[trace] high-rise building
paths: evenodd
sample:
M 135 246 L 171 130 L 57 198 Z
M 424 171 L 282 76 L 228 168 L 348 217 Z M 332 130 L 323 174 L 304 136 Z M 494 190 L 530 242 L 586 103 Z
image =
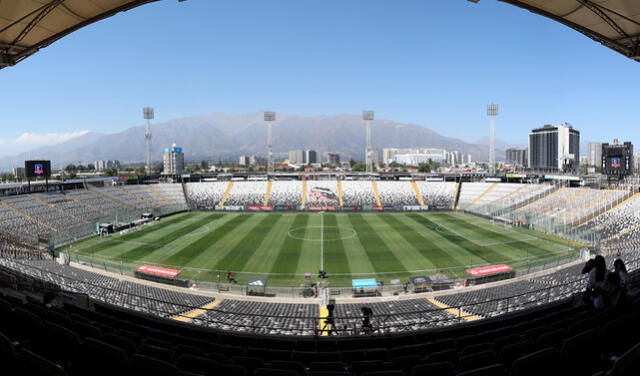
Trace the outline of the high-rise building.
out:
M 294 164 L 306 164 L 306 154 L 305 150 L 292 150 L 290 151 L 289 152 L 289 163 Z
M 101 171 L 112 168 L 120 168 L 120 162 L 117 160 L 103 160 L 99 161 L 94 161 L 94 166 L 96 171 Z
M 182 148 L 175 145 L 174 143 L 171 148 L 166 148 L 164 153 L 163 160 L 164 167 L 163 172 L 164 175 L 175 175 L 182 174 L 184 170 L 184 154 Z
M 340 154 L 336 152 L 331 152 L 327 153 L 327 161 L 329 164 L 336 165 L 340 164 Z
M 241 155 L 239 158 L 239 162 L 237 163 L 241 166 L 245 166 L 250 165 L 250 157 L 246 155 Z
M 447 161 L 447 151 L 443 149 L 431 148 L 382 148 L 382 162 L 386 164 L 394 163 L 394 158 L 398 155 L 422 155 L 426 160 L 430 159 L 434 162 L 443 162 Z
M 505 163 L 507 164 L 525 167 L 527 167 L 528 157 L 528 153 L 527 149 L 518 149 L 512 148 L 506 150 Z
M 25 178 L 25 168 L 23 167 L 14 167 L 12 170 L 12 174 L 16 179 L 21 180 Z
M 588 146 L 588 165 L 593 166 L 599 166 L 601 165 L 602 157 L 602 143 L 589 143 Z
M 529 148 L 528 159 L 529 167 L 536 169 L 564 171 L 577 171 L 579 166 L 579 154 L 580 132 L 566 123 L 561 125 L 546 125 L 540 128 L 534 129 L 529 133 Z
M 305 159 L 307 164 L 311 164 L 318 163 L 318 161 L 317 152 L 314 150 L 306 150 L 305 153 Z

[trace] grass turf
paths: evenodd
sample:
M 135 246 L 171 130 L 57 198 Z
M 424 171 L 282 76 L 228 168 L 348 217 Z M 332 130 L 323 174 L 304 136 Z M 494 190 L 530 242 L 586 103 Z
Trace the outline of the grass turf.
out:
M 452 278 L 464 278 L 466 267 L 506 263 L 519 270 L 575 255 L 576 251 L 561 240 L 530 230 L 506 228 L 479 217 L 458 212 L 394 213 L 325 213 L 321 215 L 316 213 L 220 213 L 202 212 L 177 215 L 122 235 L 117 234 L 105 239 L 94 238 L 69 246 L 73 260 L 89 260 L 93 263 L 124 271 L 131 271 L 143 264 L 151 264 L 184 270 L 180 277 L 204 281 L 224 280 L 227 271 L 234 271 L 240 283 L 256 277 L 268 279 L 268 284 L 295 286 L 304 283 L 304 273 L 316 274 L 323 266 L 333 286 L 348 286 L 351 278 L 376 278 L 387 283 L 393 279 L 405 279 L 410 276 L 442 273 Z

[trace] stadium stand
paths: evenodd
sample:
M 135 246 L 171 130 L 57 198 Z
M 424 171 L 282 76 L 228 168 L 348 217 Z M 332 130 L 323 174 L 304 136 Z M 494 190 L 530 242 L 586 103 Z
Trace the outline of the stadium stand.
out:
M 233 206 L 258 205 L 263 205 L 267 189 L 267 181 L 253 181 L 251 182 L 246 182 L 234 183 L 233 189 L 231 191 L 225 202 L 225 205 Z
M 186 183 L 185 186 L 186 199 L 190 206 L 194 210 L 212 210 L 222 199 L 229 183 L 227 182 L 206 182 L 202 183 Z
M 397 182 L 393 181 L 379 181 L 377 184 L 380 200 L 383 206 L 390 206 L 399 207 L 407 205 L 414 206 L 419 204 L 416 197 L 416 194 L 412 187 L 410 182 L 406 181 L 401 181 Z
M 320 206 L 339 207 L 341 201 L 338 190 L 338 185 L 336 181 L 307 181 L 306 206 Z M 371 188 L 370 182 L 366 182 L 370 186 Z
M 425 204 L 430 208 L 445 210 L 452 210 L 455 203 L 455 199 L 457 184 L 453 182 L 428 182 L 421 181 L 416 182 Z
M 405 334 L 370 336 L 365 335 L 323 338 L 309 337 L 290 338 L 285 336 L 235 333 L 194 327 L 149 316 L 141 316 L 97 302 L 89 308 L 71 304 L 62 304 L 53 297 L 44 302 L 38 297 L 33 282 L 18 278 L 11 266 L 4 259 L 0 272 L 3 289 L 0 295 L 0 308 L 5 319 L 0 322 L 3 368 L 10 374 L 20 372 L 37 375 L 134 374 L 192 375 L 197 374 L 254 375 L 466 375 L 589 375 L 610 369 L 611 375 L 631 373 L 614 373 L 631 363 L 640 337 L 640 325 L 635 317 L 640 311 L 640 299 L 633 294 L 627 308 L 612 308 L 596 311 L 567 299 L 503 316 L 450 327 L 411 331 Z M 307 311 L 298 305 L 264 306 L 254 302 L 242 306 L 232 300 L 228 306 L 241 312 L 253 309 L 290 315 L 304 311 L 312 316 L 316 310 Z M 372 309 L 393 315 L 402 303 L 384 307 L 367 303 Z M 360 305 L 346 306 L 337 308 L 348 313 L 360 310 Z M 22 294 L 16 286 L 31 285 L 29 294 Z M 14 287 L 7 292 L 8 281 Z M 626 336 L 617 336 L 623 329 Z
M 273 183 L 269 200 L 269 205 L 279 205 L 296 207 L 301 205 L 303 184 L 299 181 L 278 181 Z
M 343 206 L 373 206 L 377 204 L 375 193 L 371 181 L 343 181 L 342 183 L 343 199 Z

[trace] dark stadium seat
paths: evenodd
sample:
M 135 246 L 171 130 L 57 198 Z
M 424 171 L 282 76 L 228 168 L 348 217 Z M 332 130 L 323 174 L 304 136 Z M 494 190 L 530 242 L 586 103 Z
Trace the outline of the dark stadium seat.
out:
M 125 373 L 127 369 L 127 363 L 128 357 L 124 350 L 93 338 L 87 338 L 83 339 L 76 361 L 72 363 L 73 375 L 92 374 L 97 373 L 101 375 L 115 375 Z
M 134 354 L 129 364 L 129 369 L 132 374 L 148 375 L 167 376 L 173 376 L 178 374 L 178 368 L 173 364 L 139 354 Z
M 354 361 L 351 365 L 351 371 L 357 376 L 363 374 L 361 373 L 370 372 L 382 369 L 384 366 L 384 362 L 381 360 L 370 360 L 366 361 Z
M 543 376 L 561 375 L 563 370 L 559 353 L 555 348 L 546 348 L 519 358 L 514 361 L 510 372 L 511 376 Z
M 270 368 L 274 369 L 283 370 L 290 370 L 295 372 L 301 374 L 305 372 L 305 368 L 303 364 L 304 363 L 292 361 L 273 360 L 270 364 Z
M 32 376 L 68 376 L 67 372 L 62 368 L 56 364 L 26 349 L 20 349 L 16 354 L 15 358 L 21 374 Z
M 459 361 L 458 370 L 461 372 L 468 371 L 474 369 L 480 368 L 499 363 L 498 357 L 496 351 L 492 349 L 487 350 L 460 357 Z
M 450 362 L 439 362 L 435 363 L 430 363 L 419 365 L 414 367 L 411 372 L 411 376 L 455 376 L 456 373 L 454 365 Z
M 501 361 L 505 366 L 510 367 L 515 360 L 527 354 L 531 353 L 535 351 L 535 342 L 531 340 L 522 340 L 517 342 L 506 345 L 500 350 L 499 357 Z
M 481 368 L 479 368 L 474 370 L 470 370 L 465 372 L 459 373 L 455 376 L 507 376 L 508 374 L 507 370 L 505 366 L 501 364 L 496 364 Z
M 291 370 L 278 369 L 270 368 L 259 368 L 254 371 L 254 376 L 299 376 L 302 374 L 301 373 Z
M 214 370 L 218 363 L 214 360 L 198 356 L 186 354 L 184 354 L 179 357 L 178 364 L 179 369 L 196 373 L 204 373 L 209 372 Z

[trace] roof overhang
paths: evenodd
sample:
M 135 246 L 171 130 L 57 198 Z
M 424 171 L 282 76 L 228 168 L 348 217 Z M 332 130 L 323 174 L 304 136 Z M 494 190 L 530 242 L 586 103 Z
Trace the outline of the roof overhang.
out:
M 160 0 L 1 0 L 0 5 L 0 69 L 14 65 L 61 38 L 81 28 L 93 23 L 139 6 Z
M 498 0 L 506 3 L 517 6 L 556 21 L 574 29 L 592 39 L 636 61 L 640 61 L 640 1 L 636 0 Z M 478 0 L 469 0 L 475 2 Z

